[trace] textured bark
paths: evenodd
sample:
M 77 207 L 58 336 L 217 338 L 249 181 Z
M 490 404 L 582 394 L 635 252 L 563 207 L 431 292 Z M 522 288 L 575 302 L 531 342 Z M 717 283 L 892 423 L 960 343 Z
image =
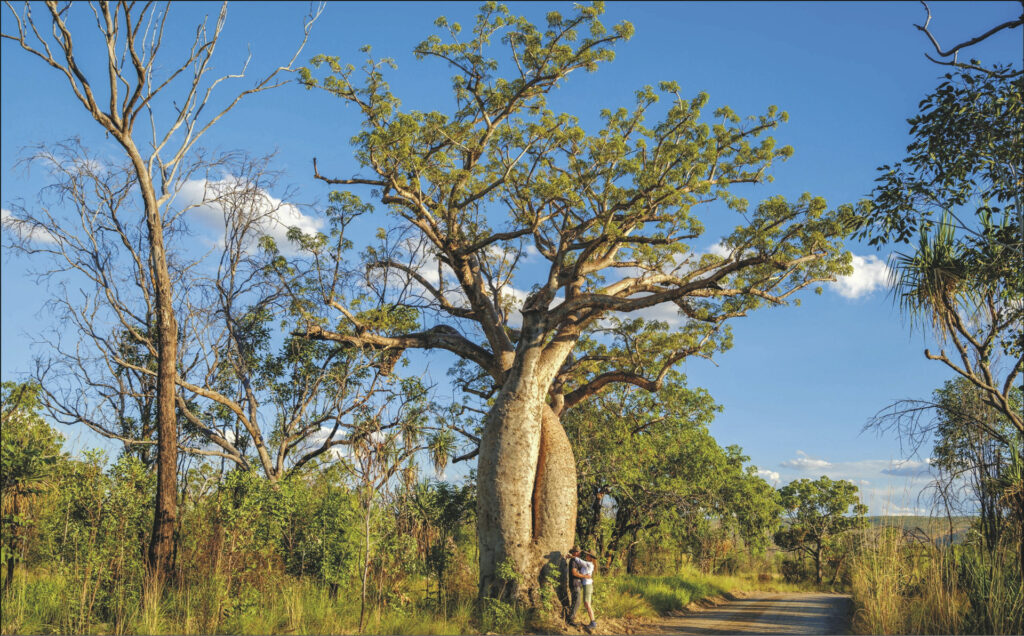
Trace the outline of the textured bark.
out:
M 532 502 L 540 446 L 542 398 L 538 391 L 510 391 L 502 389 L 486 419 L 480 447 L 478 469 L 478 530 L 480 550 L 480 596 L 511 597 L 520 596 L 519 584 L 498 579 L 497 568 L 507 559 L 511 559 L 516 571 L 520 573 L 530 572 L 532 564 L 533 515 Z
M 534 550 L 541 562 L 537 565 L 538 569 L 547 564 L 557 567 L 566 551 L 572 544 L 576 525 L 577 499 L 576 466 L 570 442 L 558 418 L 548 406 L 544 405 L 542 413 L 541 444 L 533 499 L 534 539 Z
M 478 476 L 478 528 L 480 551 L 480 595 L 536 601 L 545 566 L 559 567 L 563 554 L 572 544 L 576 515 L 576 476 L 574 459 L 569 441 L 557 417 L 544 400 L 544 394 L 537 390 L 529 393 L 503 391 L 486 418 L 480 449 Z M 498 565 L 510 558 L 520 576 L 520 582 L 507 582 L 497 576 Z
M 176 414 L 177 348 L 178 329 L 173 307 L 173 294 L 164 246 L 163 225 L 154 187 L 147 168 L 131 140 L 121 139 L 122 143 L 133 162 L 144 201 L 150 251 L 150 264 L 156 303 L 158 347 L 157 388 L 157 487 L 154 518 L 148 554 L 149 575 L 158 583 L 166 579 L 174 565 L 174 533 L 177 523 L 177 418 Z

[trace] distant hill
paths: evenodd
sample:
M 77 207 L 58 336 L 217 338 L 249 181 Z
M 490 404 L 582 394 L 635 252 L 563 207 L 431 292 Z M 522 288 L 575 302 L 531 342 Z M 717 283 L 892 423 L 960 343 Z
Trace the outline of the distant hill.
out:
M 897 527 L 907 530 L 918 530 L 934 541 L 942 543 L 959 543 L 977 518 L 972 516 L 955 516 L 951 518 L 941 517 L 913 516 L 871 516 L 867 518 L 873 528 Z M 952 536 L 950 532 L 950 523 L 952 523 Z

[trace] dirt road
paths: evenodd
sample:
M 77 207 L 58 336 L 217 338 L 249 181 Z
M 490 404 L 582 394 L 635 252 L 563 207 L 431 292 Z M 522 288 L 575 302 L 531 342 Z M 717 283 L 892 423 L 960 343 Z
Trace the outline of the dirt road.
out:
M 699 634 L 849 634 L 851 599 L 846 595 L 814 593 L 788 594 L 756 593 L 749 596 L 697 611 L 686 616 L 666 618 L 656 624 L 647 626 L 643 633 L 664 635 L 673 634 L 686 635 Z

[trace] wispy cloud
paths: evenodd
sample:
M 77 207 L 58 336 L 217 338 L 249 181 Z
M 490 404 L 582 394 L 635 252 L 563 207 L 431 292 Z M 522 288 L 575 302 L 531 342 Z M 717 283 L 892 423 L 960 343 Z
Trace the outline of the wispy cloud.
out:
M 0 226 L 17 235 L 20 239 L 41 244 L 56 244 L 57 240 L 51 233 L 41 227 L 32 225 L 24 220 L 17 217 L 9 210 L 5 208 L 0 210 Z
M 760 476 L 773 485 L 777 485 L 780 480 L 780 475 L 778 472 L 764 469 L 759 469 L 756 474 Z
M 884 515 L 918 515 L 929 514 L 934 494 L 928 489 L 935 476 L 931 466 L 933 459 L 865 459 L 846 461 L 838 461 L 813 457 L 802 451 L 796 451 L 796 457 L 779 463 L 781 483 L 804 477 L 815 479 L 825 474 L 833 480 L 848 480 L 859 487 L 862 500 L 869 506 L 869 514 Z
M 854 271 L 851 275 L 840 277 L 832 286 L 842 296 L 851 299 L 859 298 L 869 294 L 878 289 L 887 288 L 891 271 L 887 264 L 874 255 L 861 256 L 853 255 L 852 260 Z
M 287 237 L 290 228 L 296 227 L 305 234 L 315 234 L 324 225 L 322 220 L 305 214 L 295 205 L 275 197 L 265 190 L 257 189 L 252 196 L 239 197 L 249 209 L 244 212 L 260 219 L 257 225 L 261 233 L 272 238 L 282 252 L 288 253 L 294 250 Z M 214 230 L 223 230 L 226 216 L 225 203 L 218 199 L 229 200 L 231 196 L 226 196 L 230 191 L 251 187 L 232 176 L 226 176 L 216 181 L 203 179 L 186 181 L 176 195 L 174 201 L 177 208 L 190 208 L 187 214 Z
M 888 467 L 879 471 L 883 474 L 897 476 L 907 476 L 912 477 L 917 476 L 928 475 L 931 461 L 927 460 L 923 462 L 911 460 L 896 460 Z

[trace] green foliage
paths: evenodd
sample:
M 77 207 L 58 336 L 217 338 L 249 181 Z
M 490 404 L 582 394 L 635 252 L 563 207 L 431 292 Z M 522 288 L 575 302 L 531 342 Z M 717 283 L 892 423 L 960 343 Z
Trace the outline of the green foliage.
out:
M 396 349 L 409 345 L 447 349 L 483 368 L 492 378 L 500 356 L 514 351 L 520 333 L 508 323 L 516 304 L 506 290 L 513 283 L 528 240 L 551 265 L 550 275 L 531 283 L 519 281 L 546 316 L 543 338 L 559 338 L 571 345 L 593 333 L 600 341 L 600 318 L 674 300 L 687 317 L 684 328 L 672 333 L 665 324 L 618 323 L 623 338 L 640 344 L 637 354 L 655 377 L 687 355 L 708 356 L 731 345 L 724 322 L 762 306 L 784 304 L 797 290 L 850 271 L 850 259 L 840 244 L 855 213 L 849 206 L 829 211 L 823 199 L 807 195 L 791 202 L 776 197 L 757 205 L 722 243 L 731 253 L 726 257 L 696 253 L 692 244 L 704 231 L 696 209 L 715 200 L 747 212 L 748 202 L 733 192 L 735 185 L 770 181 L 769 167 L 793 154 L 766 135 L 788 118 L 776 106 L 746 120 L 724 105 L 705 116 L 710 97 L 702 93 L 685 100 L 676 81 L 641 87 L 630 106 L 601 110 L 602 129 L 587 133 L 573 114 L 552 112 L 546 99 L 574 70 L 593 70 L 613 57 L 613 47 L 633 34 L 627 22 L 608 29 L 600 21 L 603 5 L 576 5 L 571 16 L 549 13 L 546 28 L 536 27 L 498 3 L 487 3 L 468 32 L 442 17 L 435 24 L 439 32 L 415 47 L 417 57 L 444 62 L 452 71 L 453 108 L 446 112 L 405 110 L 384 77 L 394 62 L 369 55 L 360 70 L 330 55 L 317 55 L 301 74 L 303 85 L 325 89 L 361 112 L 363 129 L 351 140 L 358 160 L 371 176 L 327 180 L 346 186 L 369 186 L 398 222 L 397 231 L 378 231 L 378 243 L 363 254 L 369 283 L 387 306 L 429 307 L 454 321 L 388 344 Z M 336 274 L 345 257 L 343 248 L 331 256 L 311 249 L 327 284 L 309 304 L 304 324 L 329 325 L 342 313 L 336 333 L 368 341 L 366 330 L 397 337 L 374 322 L 376 314 L 360 317 L 357 298 L 346 298 Z M 600 365 L 584 365 L 556 383 L 562 391 L 581 390 Z M 604 358 L 606 368 L 626 370 L 632 351 L 616 346 Z M 351 192 L 331 194 L 354 211 L 367 209 Z M 475 334 L 461 340 L 467 320 L 487 337 L 482 349 Z M 340 237 L 349 220 L 343 214 L 330 236 Z M 428 269 L 426 258 L 438 260 L 438 281 Z M 568 300 L 556 309 L 552 300 L 561 293 Z M 405 285 L 389 286 L 380 282 L 398 277 Z M 567 403 L 581 398 L 566 392 Z M 495 50 L 509 58 L 491 57 Z
M 0 396 L 0 538 L 0 564 L 4 564 L 4 589 L 11 584 L 14 564 L 24 558 L 25 540 L 39 512 L 37 499 L 54 487 L 54 477 L 64 456 L 61 451 L 63 437 L 49 426 L 38 413 L 39 407 L 39 385 L 4 382 Z
M 979 231 L 977 220 L 983 212 L 1003 216 L 1016 226 L 1017 242 L 1020 236 L 1019 220 L 1013 220 L 1019 206 L 1022 136 L 1024 123 L 1024 78 L 960 70 L 945 75 L 943 82 L 919 104 L 920 112 L 908 120 L 912 141 L 903 160 L 895 164 L 882 166 L 873 197 L 873 206 L 858 235 L 871 238 L 871 244 L 909 241 L 919 232 L 931 228 L 935 216 L 973 204 L 979 215 L 973 223 L 961 216 L 959 220 L 965 228 Z
M 980 523 L 987 545 L 994 547 L 999 541 L 999 537 L 1006 524 L 1004 517 L 1013 515 L 1015 498 L 1003 496 L 1016 480 L 1011 476 L 1013 455 L 1020 445 L 1012 425 L 1002 413 L 985 402 L 983 392 L 963 377 L 946 382 L 934 394 L 936 414 L 931 464 L 938 469 L 944 482 L 951 483 L 956 480 L 968 479 L 969 493 L 968 510 L 978 510 Z M 1021 391 L 1015 388 L 1010 395 L 1015 409 L 1021 409 Z M 961 502 L 950 500 L 946 502 L 953 510 Z
M 506 634 L 524 633 L 525 629 L 525 611 L 516 605 L 507 603 L 497 598 L 483 598 L 482 602 L 481 615 L 481 627 L 486 632 L 494 632 Z
M 774 539 L 779 548 L 810 556 L 814 560 L 816 582 L 820 584 L 822 579 L 823 558 L 828 550 L 837 550 L 836 540 L 846 532 L 866 525 L 867 506 L 860 502 L 857 487 L 849 481 L 843 480 L 834 481 L 823 475 L 819 480 L 799 479 L 779 489 L 780 500 L 789 524 L 776 533 Z
M 476 507 L 475 494 L 475 486 L 469 483 L 458 488 L 446 482 L 418 483 L 413 498 L 414 505 L 418 508 L 420 518 L 424 520 L 429 527 L 436 531 L 436 537 L 430 540 L 425 563 L 427 570 L 437 578 L 439 601 L 442 600 L 445 578 L 459 557 L 456 540 L 462 527 L 474 516 Z
M 777 524 L 780 510 L 775 490 L 756 474 L 756 468 L 742 466 L 747 460 L 737 446 L 722 450 L 706 429 L 718 409 L 705 390 L 686 388 L 683 376 L 671 372 L 657 394 L 630 387 L 615 387 L 569 412 L 563 421 L 573 446 L 578 470 L 578 496 L 577 536 L 602 555 L 615 559 L 624 545 L 636 545 L 638 551 L 649 554 L 641 560 L 651 568 L 654 555 L 678 548 L 713 570 L 725 555 L 741 539 L 753 553 L 763 552 Z M 626 553 L 628 567 L 640 566 L 631 556 L 633 549 Z
M 44 491 L 46 480 L 52 473 L 56 464 L 61 457 L 61 447 L 64 438 L 47 424 L 38 413 L 40 406 L 38 385 L 3 382 L 0 400 L 0 425 L 2 432 L 0 443 L 0 458 L 2 470 L 0 485 L 4 498 L 19 496 L 24 498 Z M 3 508 L 13 504 L 13 500 Z
M 1019 409 L 1011 408 L 1008 392 L 1024 369 L 1024 257 L 1024 232 L 1021 199 L 1024 147 L 1024 74 L 1001 68 L 991 72 L 976 66 L 945 75 L 945 81 L 919 104 L 920 113 L 909 120 L 912 139 L 904 161 L 882 167 L 870 205 L 859 219 L 858 236 L 878 245 L 894 242 L 910 243 L 917 235 L 916 250 L 893 258 L 893 294 L 900 308 L 911 321 L 929 324 L 942 345 L 951 344 L 951 357 L 945 351 L 924 353 L 985 390 L 987 402 L 1004 413 L 1022 435 L 1024 426 Z M 1009 360 L 1004 366 L 993 362 L 1001 357 Z

